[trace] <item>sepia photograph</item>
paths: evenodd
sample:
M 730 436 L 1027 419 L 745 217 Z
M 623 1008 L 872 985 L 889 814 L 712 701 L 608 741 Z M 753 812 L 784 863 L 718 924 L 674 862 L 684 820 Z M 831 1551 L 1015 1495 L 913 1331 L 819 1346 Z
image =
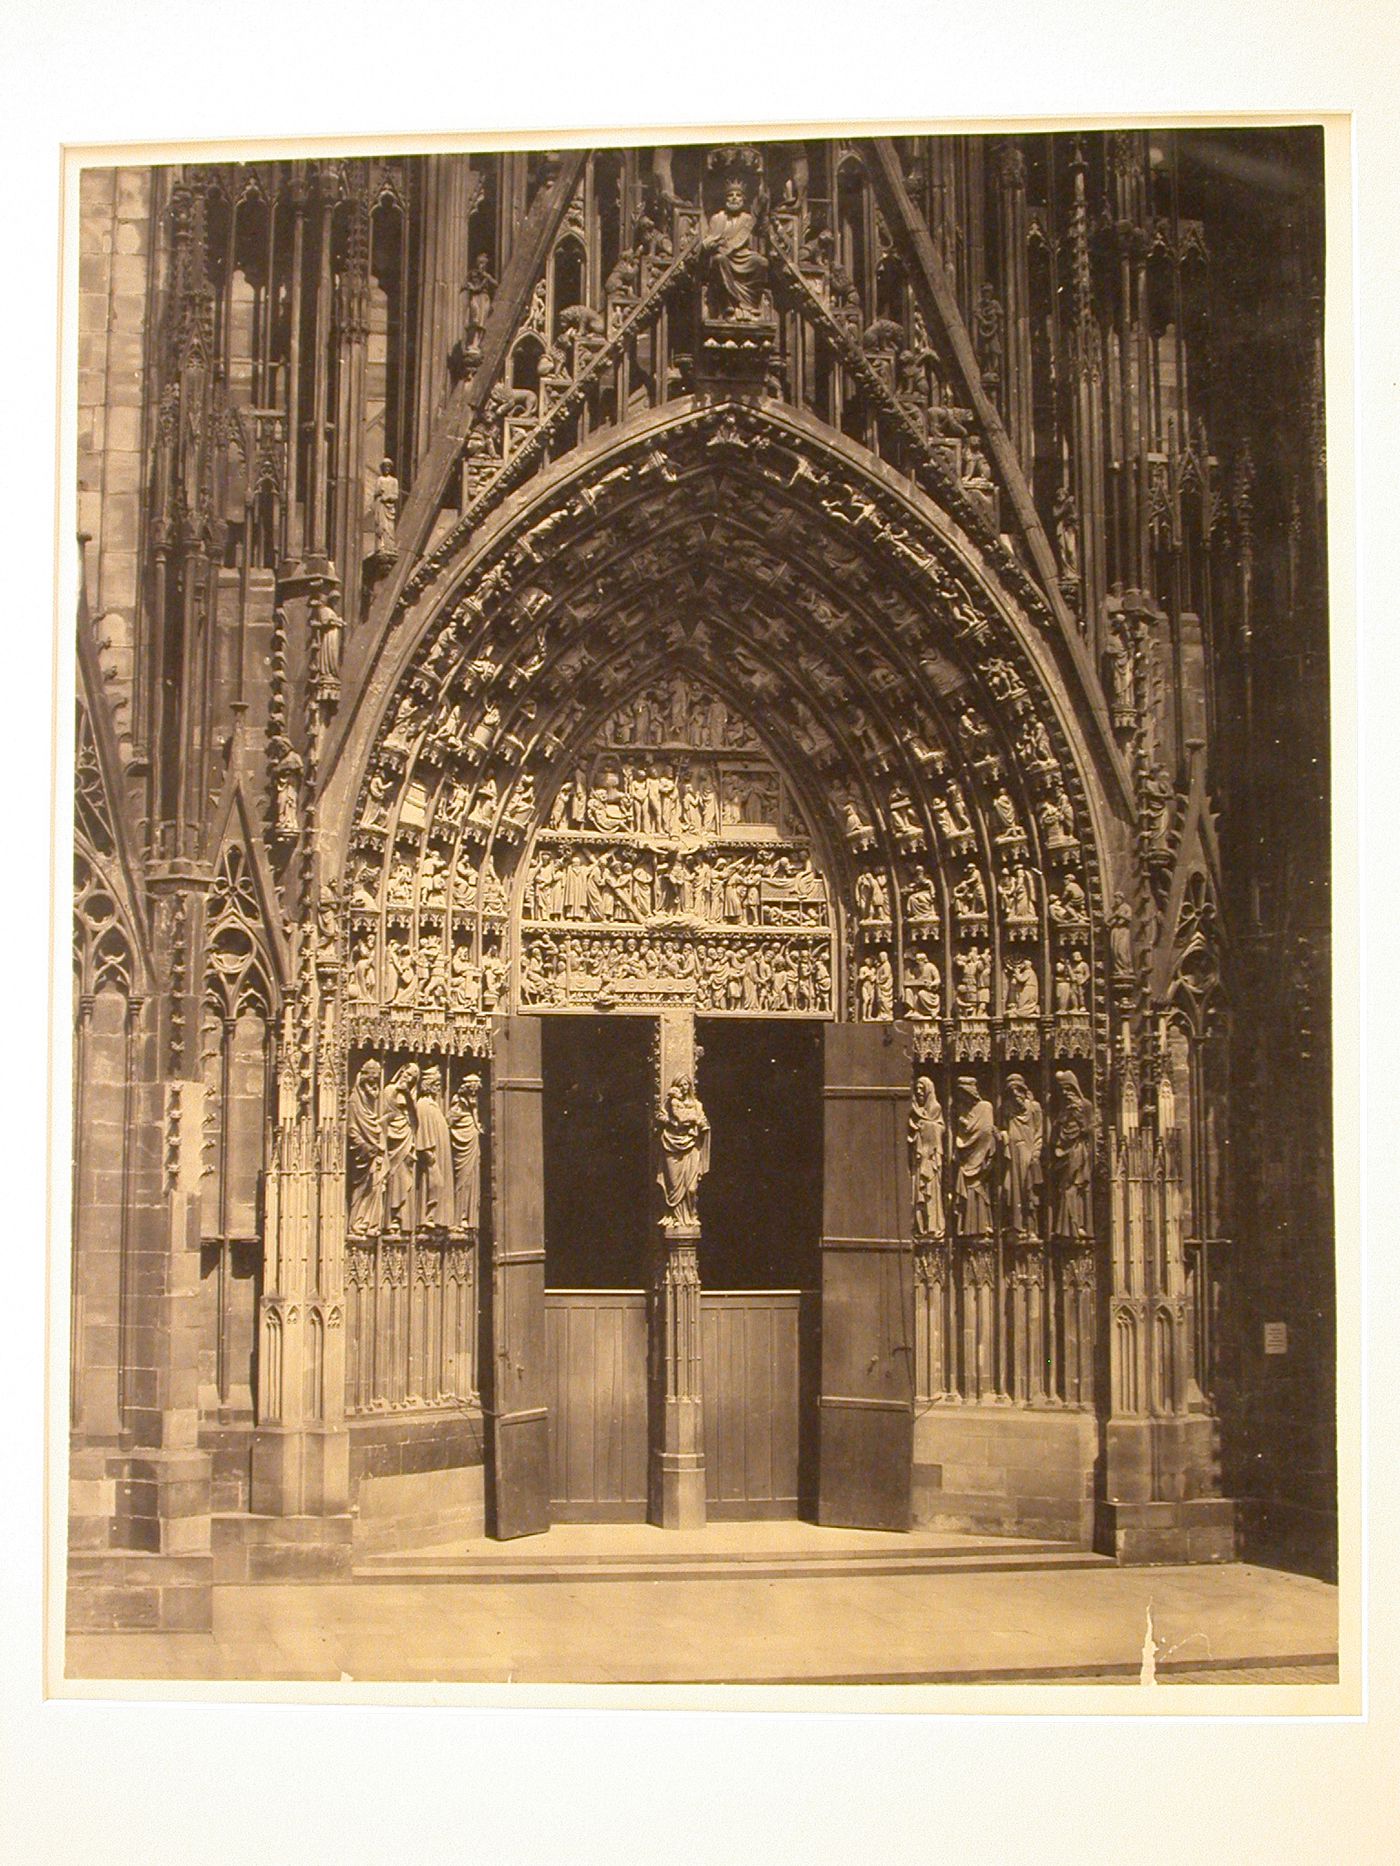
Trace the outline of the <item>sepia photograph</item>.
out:
M 1224 1685 L 1328 1687 L 1339 1680 L 1324 126 L 1290 124 L 827 132 L 497 146 L 88 162 L 74 170 L 76 502 L 72 870 L 71 1216 L 64 1254 L 67 1416 L 54 1435 L 66 1513 L 63 1674 L 69 1680 L 627 1685 Z

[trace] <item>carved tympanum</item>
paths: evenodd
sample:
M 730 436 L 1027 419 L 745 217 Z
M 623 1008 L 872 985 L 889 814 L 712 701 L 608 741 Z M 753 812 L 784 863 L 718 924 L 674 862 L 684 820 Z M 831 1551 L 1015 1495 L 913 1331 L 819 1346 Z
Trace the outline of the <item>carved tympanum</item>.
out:
M 528 1009 L 548 1009 L 604 1001 L 620 1004 L 690 1003 L 709 1012 L 830 1015 L 833 989 L 833 927 L 827 883 L 815 865 L 811 835 L 790 786 L 741 716 L 692 678 L 678 672 L 648 684 L 616 709 L 593 744 L 572 763 L 536 836 L 521 900 L 521 1003 Z M 888 890 L 882 880 L 868 890 L 869 905 L 888 911 Z M 893 996 L 892 972 L 884 996 Z

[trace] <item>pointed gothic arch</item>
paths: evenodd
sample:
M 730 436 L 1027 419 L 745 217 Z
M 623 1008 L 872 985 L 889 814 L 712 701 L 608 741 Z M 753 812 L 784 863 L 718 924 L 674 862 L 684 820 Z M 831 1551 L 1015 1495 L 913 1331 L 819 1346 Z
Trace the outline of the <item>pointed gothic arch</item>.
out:
M 687 395 L 640 414 L 537 467 L 536 477 L 517 491 L 489 489 L 481 518 L 456 524 L 418 560 L 398 610 L 378 620 L 347 656 L 345 702 L 327 745 L 327 770 L 340 764 L 362 732 L 361 707 L 377 712 L 423 643 L 476 582 L 489 601 L 556 550 L 583 502 L 588 516 L 614 515 L 641 486 L 660 461 L 697 444 L 731 476 L 743 476 L 745 452 L 767 456 L 767 465 L 751 462 L 748 477 L 762 486 L 771 482 L 773 450 L 782 450 L 796 479 L 785 489 L 800 503 L 815 504 L 817 525 L 829 535 L 868 545 L 892 580 L 912 582 L 914 600 L 962 610 L 971 627 L 980 616 L 994 633 L 1007 632 L 1034 667 L 1037 700 L 1048 720 L 1053 714 L 1111 815 L 1130 817 L 1134 807 L 1128 771 L 1111 732 L 1103 696 L 1089 677 L 1083 641 L 1068 638 L 1045 607 L 1027 602 L 1028 574 L 1006 549 L 993 550 L 978 541 L 957 501 L 945 506 L 887 466 L 864 446 L 784 403 L 712 403 Z M 849 494 L 850 509 L 834 518 L 820 494 Z M 542 448 L 525 452 L 537 464 Z
M 344 719 L 374 707 L 381 723 L 331 745 L 325 815 L 329 865 L 342 864 L 352 946 L 363 961 L 351 996 L 387 1004 L 386 974 L 402 979 L 408 941 L 430 926 L 427 975 L 432 1009 L 468 1010 L 453 994 L 443 872 L 476 851 L 477 940 L 461 974 L 489 977 L 476 1009 L 502 1009 L 515 956 L 506 954 L 509 894 L 520 886 L 519 854 L 558 783 L 585 713 L 605 714 L 648 668 L 689 659 L 696 673 L 727 682 L 736 705 L 780 745 L 815 817 L 834 823 L 845 991 L 830 1014 L 859 1015 L 850 985 L 867 959 L 889 969 L 891 988 L 873 1008 L 951 1021 L 951 1055 L 1103 1057 L 1102 904 L 1128 816 L 1114 764 L 1065 693 L 1072 670 L 1019 611 L 1000 578 L 947 516 L 800 415 L 736 405 L 681 408 L 582 450 L 505 508 L 473 552 L 461 556 L 420 615 L 363 670 Z M 889 905 L 865 938 L 855 896 L 858 876 L 884 871 Z M 914 935 L 906 908 L 911 894 L 920 908 Z

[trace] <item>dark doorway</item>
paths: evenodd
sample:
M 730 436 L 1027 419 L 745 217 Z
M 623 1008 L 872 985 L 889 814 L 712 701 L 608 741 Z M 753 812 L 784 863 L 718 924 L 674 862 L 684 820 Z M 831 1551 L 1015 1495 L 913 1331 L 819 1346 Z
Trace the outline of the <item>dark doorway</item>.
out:
M 646 1519 L 648 1461 L 646 1243 L 653 1203 L 649 1161 L 651 1102 L 651 1020 L 567 1016 L 543 1020 L 542 1062 L 545 1259 L 545 1323 L 550 1515 L 554 1521 L 618 1521 Z
M 650 1198 L 649 1135 L 651 1112 L 651 1023 L 647 1019 L 561 1016 L 544 1020 L 542 1053 L 544 1198 L 546 1285 L 555 1289 L 640 1289 L 644 1280 Z
M 797 1021 L 718 1019 L 701 1021 L 698 1032 L 702 1055 L 697 1071 L 699 1092 L 712 1128 L 711 1169 L 701 1188 L 701 1276 L 704 1287 L 718 1289 L 816 1288 L 821 1205 L 822 1068 L 819 1024 Z
M 817 1309 L 822 1179 L 822 1058 L 820 1025 L 796 1021 L 710 1020 L 699 1025 L 698 1087 L 712 1129 L 711 1168 L 700 1192 L 700 1260 L 707 1510 L 716 1519 L 810 1515 L 816 1490 Z

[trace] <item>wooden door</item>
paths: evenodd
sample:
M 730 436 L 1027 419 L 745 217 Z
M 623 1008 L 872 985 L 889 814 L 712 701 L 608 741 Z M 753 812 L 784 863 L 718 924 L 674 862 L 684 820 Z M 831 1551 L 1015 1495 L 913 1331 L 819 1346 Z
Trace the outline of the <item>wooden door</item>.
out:
M 701 1291 L 703 1421 L 707 1511 L 712 1520 L 795 1517 L 799 1510 L 800 1383 L 799 1368 L 802 1293 L 798 1291 Z
M 549 1525 L 549 1473 L 545 1345 L 541 1020 L 535 1016 L 496 1018 L 492 1078 L 492 1257 L 483 1362 L 483 1393 L 488 1435 L 487 1497 L 489 1533 L 502 1540 L 544 1531 Z
M 549 1375 L 550 1516 L 555 1521 L 646 1521 L 648 1493 L 647 1297 L 642 1290 L 547 1290 L 545 1304 Z
M 824 1524 L 902 1530 L 910 1526 L 913 1437 L 913 1269 L 909 1177 L 906 1158 L 911 1072 L 909 1057 L 889 1026 L 831 1024 L 825 1028 L 821 1277 L 818 1520 Z

